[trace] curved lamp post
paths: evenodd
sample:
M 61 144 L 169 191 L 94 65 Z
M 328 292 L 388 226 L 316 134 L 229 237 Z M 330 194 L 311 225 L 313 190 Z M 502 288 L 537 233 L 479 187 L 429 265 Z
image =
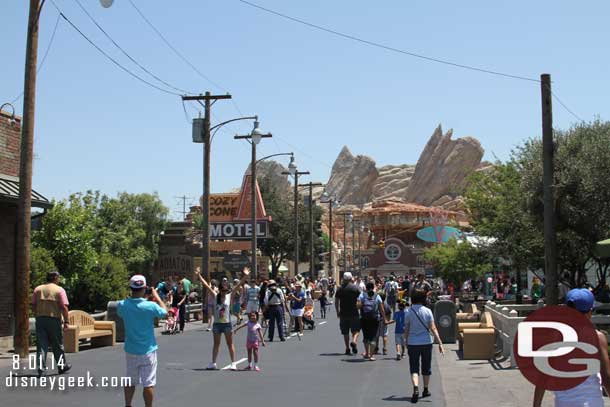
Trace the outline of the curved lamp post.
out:
M 288 168 L 288 172 L 282 172 L 283 175 L 292 175 L 294 178 L 294 245 L 294 257 L 295 277 L 298 273 L 299 255 L 299 246 L 298 223 L 298 180 L 300 175 L 309 175 L 309 171 L 298 171 L 294 158 L 292 155 Z
M 245 139 L 249 141 L 251 145 L 251 167 L 250 171 L 251 181 L 251 250 L 251 263 L 252 275 L 255 280 L 258 276 L 257 257 L 257 222 L 256 218 L 257 204 L 256 200 L 257 200 L 256 188 L 257 184 L 256 179 L 256 167 L 257 163 L 256 158 L 256 147 L 263 138 L 271 138 L 273 134 L 262 132 L 259 127 L 258 118 L 254 123 L 254 127 L 249 135 L 235 135 L 233 139 Z

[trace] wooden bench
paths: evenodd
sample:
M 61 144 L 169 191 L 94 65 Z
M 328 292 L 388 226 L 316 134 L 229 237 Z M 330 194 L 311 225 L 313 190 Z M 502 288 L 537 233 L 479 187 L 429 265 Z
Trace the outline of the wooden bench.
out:
M 85 312 L 77 310 L 73 310 L 69 312 L 69 323 L 68 328 L 64 333 L 64 344 L 65 352 L 70 353 L 75 353 L 79 351 L 79 341 L 83 339 L 91 339 L 91 347 L 104 346 L 115 346 L 116 338 L 115 321 L 95 321 L 90 315 Z
M 458 332 L 459 350 L 462 351 L 463 359 L 472 360 L 485 360 L 492 359 L 495 355 L 495 330 L 492 318 L 490 312 L 484 312 L 481 317 L 481 322 L 472 323 L 458 323 Z

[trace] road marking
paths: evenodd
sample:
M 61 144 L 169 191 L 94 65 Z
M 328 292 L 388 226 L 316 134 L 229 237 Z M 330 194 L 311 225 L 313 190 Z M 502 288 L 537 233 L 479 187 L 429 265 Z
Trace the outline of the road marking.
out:
M 297 334 L 298 333 L 293 333 L 286 338 L 287 339 L 289 339 L 296 336 Z
M 243 358 L 235 362 L 235 364 L 236 366 L 243 362 L 247 361 L 247 358 Z M 231 364 L 230 364 L 220 369 L 223 370 L 229 370 L 231 368 Z
M 323 321 L 318 324 L 319 325 L 323 325 L 327 323 L 327 321 Z

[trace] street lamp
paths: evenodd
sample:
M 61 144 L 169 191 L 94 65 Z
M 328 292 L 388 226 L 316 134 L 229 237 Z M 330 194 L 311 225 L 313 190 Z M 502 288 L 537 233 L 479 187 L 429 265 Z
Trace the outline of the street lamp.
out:
M 292 156 L 288 168 L 288 172 L 282 172 L 283 175 L 292 175 L 294 178 L 294 244 L 295 242 L 294 251 L 294 257 L 295 277 L 298 273 L 299 255 L 299 249 L 298 220 L 298 179 L 300 175 L 310 175 L 309 171 L 299 172 L 295 162 L 294 156 Z
M 326 191 L 322 194 L 321 203 L 329 203 L 329 237 L 330 245 L 329 252 L 328 265 L 329 277 L 333 276 L 334 278 L 332 262 L 333 242 L 333 223 L 332 219 L 333 211 L 333 207 L 337 205 L 338 203 L 335 196 L 330 196 Z
M 344 273 L 348 271 L 347 268 L 347 222 L 352 222 L 353 216 L 350 212 L 344 212 L 343 215 L 343 221 L 344 225 L 343 230 L 343 255 Z
M 250 134 L 242 136 L 238 135 L 234 136 L 235 139 L 244 139 L 249 140 L 251 147 L 251 169 L 250 173 L 251 179 L 251 226 L 252 230 L 251 247 L 251 265 L 252 275 L 255 280 L 258 276 L 257 265 L 257 227 L 256 210 L 257 206 L 256 199 L 257 199 L 256 188 L 257 184 L 256 179 L 256 166 L 257 162 L 256 157 L 256 147 L 263 138 L 271 138 L 273 134 L 269 133 L 266 134 L 260 130 L 259 125 L 258 116 L 254 123 L 254 127 Z

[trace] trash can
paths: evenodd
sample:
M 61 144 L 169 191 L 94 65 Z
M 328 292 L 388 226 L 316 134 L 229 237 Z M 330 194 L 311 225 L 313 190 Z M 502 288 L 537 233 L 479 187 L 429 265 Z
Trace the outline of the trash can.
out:
M 122 319 L 117 312 L 118 305 L 118 301 L 110 301 L 107 305 L 107 317 L 106 315 L 107 320 L 115 322 L 116 336 L 116 342 L 124 342 L 125 338 L 125 334 L 124 323 Z
M 456 306 L 452 301 L 446 300 L 441 300 L 436 302 L 434 309 L 434 313 L 435 323 L 439 333 L 440 338 L 443 343 L 455 343 L 457 338 L 457 329 Z

